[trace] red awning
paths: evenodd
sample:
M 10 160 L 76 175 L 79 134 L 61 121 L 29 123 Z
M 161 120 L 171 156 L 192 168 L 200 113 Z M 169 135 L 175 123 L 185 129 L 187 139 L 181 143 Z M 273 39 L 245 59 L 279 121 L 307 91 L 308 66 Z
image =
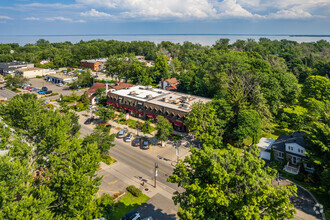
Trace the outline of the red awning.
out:
M 117 104 L 116 103 L 112 103 L 110 104 L 114 107 L 117 107 Z
M 113 102 L 107 101 L 106 104 L 108 105 L 112 103 Z
M 170 119 L 166 119 L 170 122 L 168 123 L 172 123 L 172 122 Z
M 137 111 L 137 114 L 143 115 L 143 111 Z
M 185 126 L 184 125 L 183 123 L 176 121 L 175 120 L 174 125 L 181 127 Z
M 129 108 L 128 107 L 124 107 L 124 110 L 129 110 Z
M 117 106 L 122 109 L 124 108 L 124 107 L 120 105 Z
M 131 108 L 130 107 L 129 111 L 134 112 L 135 112 L 135 110 Z
M 155 115 L 151 114 L 147 114 L 146 116 L 150 118 L 155 118 Z

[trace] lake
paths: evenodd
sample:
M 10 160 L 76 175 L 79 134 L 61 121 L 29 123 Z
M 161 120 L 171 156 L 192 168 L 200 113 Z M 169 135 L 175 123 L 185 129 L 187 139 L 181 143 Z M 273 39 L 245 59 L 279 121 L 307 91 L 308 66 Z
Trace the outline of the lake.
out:
M 280 40 L 285 39 L 300 42 L 315 42 L 322 39 L 330 41 L 330 35 L 262 35 L 226 34 L 196 34 L 192 35 L 188 34 L 131 34 L 106 35 L 107 34 L 103 35 L 0 35 L 0 43 L 19 43 L 20 45 L 24 45 L 30 43 L 35 43 L 39 39 L 46 39 L 52 43 L 57 42 L 62 42 L 69 41 L 73 43 L 76 43 L 82 40 L 86 41 L 98 39 L 111 40 L 128 41 L 126 42 L 137 41 L 151 41 L 157 43 L 164 41 L 170 41 L 174 43 L 178 43 L 182 44 L 183 42 L 188 41 L 194 43 L 199 43 L 202 45 L 213 45 L 215 41 L 221 38 L 226 38 L 230 39 L 230 43 L 233 43 L 237 40 L 242 40 L 253 39 L 258 41 L 258 39 L 263 37 L 268 38 L 272 40 Z

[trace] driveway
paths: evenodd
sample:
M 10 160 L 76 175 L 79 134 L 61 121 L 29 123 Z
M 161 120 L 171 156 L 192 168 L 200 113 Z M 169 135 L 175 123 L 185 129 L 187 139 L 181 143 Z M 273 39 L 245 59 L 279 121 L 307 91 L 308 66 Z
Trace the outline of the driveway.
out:
M 6 98 L 8 99 L 6 100 L 8 100 L 17 95 L 18 94 L 14 92 L 5 88 L 4 89 L 0 89 L 0 96 Z M 1 85 L 0 85 L 1 88 L 3 86 Z

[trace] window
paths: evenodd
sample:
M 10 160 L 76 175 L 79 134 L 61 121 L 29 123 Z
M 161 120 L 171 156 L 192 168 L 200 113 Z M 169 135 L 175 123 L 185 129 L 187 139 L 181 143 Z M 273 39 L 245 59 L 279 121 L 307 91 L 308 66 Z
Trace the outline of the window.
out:
M 298 152 L 300 153 L 304 153 L 304 151 L 302 149 L 298 148 Z
M 292 146 L 288 146 L 288 150 L 293 151 L 293 147 Z
M 278 152 L 278 157 L 282 159 L 283 159 L 284 155 L 284 153 L 282 152 Z

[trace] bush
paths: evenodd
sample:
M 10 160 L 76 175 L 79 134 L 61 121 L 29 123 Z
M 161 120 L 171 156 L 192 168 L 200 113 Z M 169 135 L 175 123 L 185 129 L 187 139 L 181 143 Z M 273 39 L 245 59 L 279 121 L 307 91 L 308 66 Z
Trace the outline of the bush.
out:
M 126 188 L 128 192 L 130 192 L 133 196 L 138 197 L 142 195 L 142 191 L 134 186 L 135 185 L 131 185 Z
M 43 77 L 39 75 L 37 75 L 36 78 L 38 78 L 38 79 Z

